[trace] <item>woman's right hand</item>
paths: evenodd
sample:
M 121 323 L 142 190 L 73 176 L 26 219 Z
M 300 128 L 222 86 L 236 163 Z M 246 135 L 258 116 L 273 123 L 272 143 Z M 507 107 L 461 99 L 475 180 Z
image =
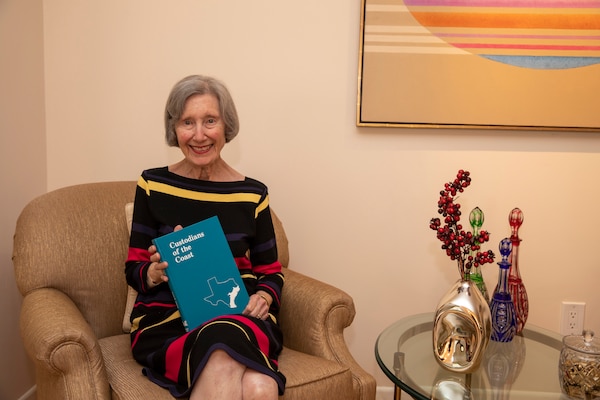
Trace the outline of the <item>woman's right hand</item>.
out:
M 161 262 L 161 258 L 159 254 L 155 245 L 151 245 L 148 249 L 150 256 L 151 265 L 149 267 L 147 277 L 148 275 L 148 284 L 153 287 L 163 282 L 168 282 L 168 277 L 165 272 L 165 270 L 168 266 L 168 262 Z M 178 231 L 183 229 L 182 225 L 177 225 L 174 229 L 174 231 Z
M 163 282 L 167 282 L 169 277 L 165 274 L 165 270 L 168 266 L 168 262 L 161 262 L 160 254 L 157 251 L 156 246 L 151 245 L 148 250 L 150 254 L 150 261 L 152 262 L 149 267 L 147 276 L 148 276 L 149 283 L 152 287 L 157 285 Z

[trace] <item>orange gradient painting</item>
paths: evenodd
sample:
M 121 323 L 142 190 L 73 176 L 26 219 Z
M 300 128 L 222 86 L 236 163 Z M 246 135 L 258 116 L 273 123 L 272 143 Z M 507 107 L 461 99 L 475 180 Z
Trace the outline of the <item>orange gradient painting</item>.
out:
M 404 5 L 417 22 L 439 39 L 459 49 L 491 59 L 519 66 L 535 68 L 571 68 L 600 63 L 600 0 L 503 0 L 405 0 Z
M 597 96 L 600 91 L 600 0 L 362 0 L 357 113 L 357 126 L 395 126 L 404 127 L 587 131 L 600 132 L 600 118 Z

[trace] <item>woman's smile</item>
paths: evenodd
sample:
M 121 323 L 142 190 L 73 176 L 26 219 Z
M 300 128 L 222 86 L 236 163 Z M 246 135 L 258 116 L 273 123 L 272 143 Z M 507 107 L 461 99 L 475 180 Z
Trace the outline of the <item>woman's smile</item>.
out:
M 198 146 L 190 145 L 191 150 L 196 154 L 201 155 L 208 153 L 212 148 L 213 146 L 213 144 L 209 144 L 209 145 Z

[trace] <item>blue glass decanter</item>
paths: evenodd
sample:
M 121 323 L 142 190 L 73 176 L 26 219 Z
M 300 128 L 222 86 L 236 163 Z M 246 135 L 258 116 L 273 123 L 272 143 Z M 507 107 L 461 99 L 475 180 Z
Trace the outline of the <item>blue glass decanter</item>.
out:
M 502 259 L 499 263 L 499 273 L 498 284 L 493 294 L 490 304 L 490 309 L 492 320 L 492 325 L 491 340 L 501 342 L 511 342 L 516 333 L 516 317 L 515 308 L 508 286 L 508 274 L 511 263 L 508 261 L 512 248 L 512 244 L 510 238 L 505 238 L 500 242 L 499 249 Z

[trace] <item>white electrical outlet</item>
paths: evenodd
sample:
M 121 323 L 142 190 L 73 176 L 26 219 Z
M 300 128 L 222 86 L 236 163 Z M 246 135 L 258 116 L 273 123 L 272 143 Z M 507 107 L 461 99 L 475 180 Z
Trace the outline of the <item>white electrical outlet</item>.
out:
M 569 335 L 573 334 L 577 335 L 581 335 L 584 328 L 584 323 L 585 303 L 581 302 L 570 302 L 562 301 L 561 325 L 560 328 L 562 335 Z

